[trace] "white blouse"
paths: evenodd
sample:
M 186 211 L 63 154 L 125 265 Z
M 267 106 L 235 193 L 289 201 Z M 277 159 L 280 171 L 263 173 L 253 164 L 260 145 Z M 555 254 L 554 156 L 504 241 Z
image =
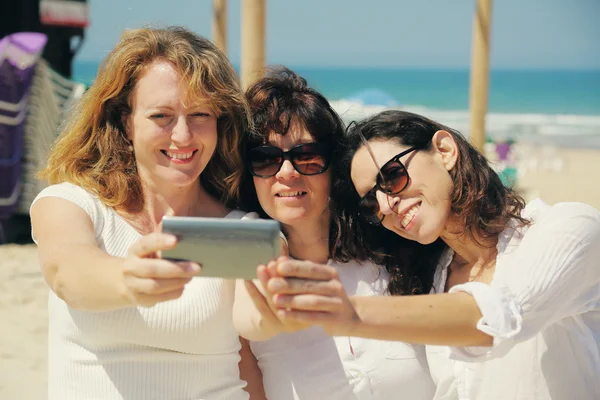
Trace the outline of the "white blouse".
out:
M 433 378 L 437 386 L 435 399 L 538 400 L 600 399 L 600 213 L 591 207 L 581 203 L 561 203 L 550 207 L 538 199 L 527 205 L 521 215 L 533 222 L 529 227 L 518 227 L 514 220 L 499 238 L 495 274 L 490 286 L 476 281 L 453 286 L 448 292 L 466 292 L 473 295 L 482 313 L 478 329 L 494 337 L 493 347 L 452 348 L 440 346 L 427 346 L 427 354 Z M 434 285 L 438 294 L 444 291 L 448 266 L 454 254 L 447 250 L 437 272 Z
M 351 337 L 329 337 L 321 327 L 312 327 L 299 332 L 280 334 L 267 341 L 250 343 L 263 374 L 263 382 L 268 399 L 279 400 L 301 399 L 305 400 L 348 400 L 359 399 L 386 400 L 390 399 L 431 400 L 435 389 L 428 368 L 424 347 L 400 342 L 375 340 Z M 359 264 L 355 262 L 340 264 L 331 261 L 328 263 L 336 268 L 348 295 L 365 296 L 386 294 L 388 275 L 385 270 L 372 264 Z

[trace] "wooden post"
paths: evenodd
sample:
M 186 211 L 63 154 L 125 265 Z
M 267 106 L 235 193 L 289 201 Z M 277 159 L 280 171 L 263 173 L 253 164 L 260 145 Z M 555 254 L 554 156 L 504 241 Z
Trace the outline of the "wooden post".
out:
M 241 82 L 244 89 L 248 88 L 254 81 L 261 77 L 262 71 L 265 65 L 265 31 L 266 9 L 266 0 L 242 0 L 241 35 Z
M 212 37 L 213 43 L 225 54 L 227 54 L 227 0 L 213 0 L 213 14 Z
M 470 77 L 470 97 L 471 127 L 470 136 L 471 142 L 479 151 L 483 152 L 486 139 L 485 120 L 488 106 L 489 86 L 489 69 L 490 35 L 492 4 L 492 0 L 476 0 L 476 11 L 474 16 L 473 29 L 472 54 Z

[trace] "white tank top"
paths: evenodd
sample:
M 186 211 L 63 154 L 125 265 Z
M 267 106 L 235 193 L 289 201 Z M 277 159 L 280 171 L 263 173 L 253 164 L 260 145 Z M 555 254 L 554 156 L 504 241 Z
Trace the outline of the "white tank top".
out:
M 49 297 L 49 353 L 48 364 L 49 400 L 112 399 L 221 399 L 243 400 L 249 397 L 243 390 L 245 383 L 240 378 L 238 369 L 240 342 L 232 323 L 232 312 L 235 282 L 212 278 L 197 278 L 190 282 L 179 299 L 159 304 L 151 308 L 135 307 L 110 312 L 92 312 L 73 309 L 51 291 Z M 141 235 L 111 208 L 102 204 L 96 196 L 70 183 L 63 183 L 45 188 L 34 201 L 44 197 L 59 197 L 75 203 L 89 215 L 94 225 L 98 246 L 113 256 L 125 257 L 128 249 Z M 226 218 L 243 218 L 244 212 L 233 211 Z

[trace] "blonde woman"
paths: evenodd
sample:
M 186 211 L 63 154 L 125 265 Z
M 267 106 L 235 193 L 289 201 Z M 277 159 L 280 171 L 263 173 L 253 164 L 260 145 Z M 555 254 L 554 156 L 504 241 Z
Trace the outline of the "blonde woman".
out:
M 33 236 L 38 244 L 42 272 L 51 290 L 49 301 L 49 399 L 248 399 L 239 371 L 240 341 L 231 321 L 235 282 L 218 279 L 192 279 L 201 269 L 193 263 L 174 263 L 156 257 L 157 252 L 175 246 L 176 238 L 160 233 L 160 221 L 164 215 L 240 218 L 245 214 L 232 210 L 223 199 L 234 197 L 237 189 L 233 184 L 240 169 L 240 157 L 236 148 L 239 135 L 249 124 L 246 104 L 230 62 L 212 43 L 183 28 L 143 29 L 126 32 L 101 66 L 96 80 L 79 104 L 52 151 L 47 167 L 40 174 L 52 184 L 39 195 L 31 208 Z

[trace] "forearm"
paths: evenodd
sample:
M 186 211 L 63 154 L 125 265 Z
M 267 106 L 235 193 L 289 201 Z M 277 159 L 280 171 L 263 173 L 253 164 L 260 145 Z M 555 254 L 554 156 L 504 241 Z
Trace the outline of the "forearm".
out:
M 129 307 L 133 305 L 133 300 L 127 296 L 127 291 L 123 283 L 122 275 L 123 259 L 111 256 L 98 248 L 87 244 L 72 244 L 68 245 L 55 245 L 48 249 L 40 244 L 40 254 L 46 254 L 40 257 L 40 262 L 45 279 L 55 294 L 73 308 L 89 311 L 107 311 Z
M 494 339 L 476 328 L 477 323 L 481 317 L 481 313 L 473 297 L 465 293 L 426 295 L 416 296 L 384 296 L 352 297 L 351 301 L 358 315 L 358 321 L 343 334 L 354 336 L 384 340 L 394 340 L 420 344 L 458 346 L 491 346 Z
M 246 312 L 234 309 L 233 320 L 234 325 L 239 335 L 248 340 L 253 341 L 264 341 L 269 339 L 278 334 L 263 327 L 261 321 L 262 318 L 257 311 L 247 307 L 248 311 Z
M 269 328 L 269 324 L 266 324 L 263 317 L 248 293 L 242 280 L 236 281 L 236 291 L 233 312 L 233 323 L 240 336 L 248 340 L 255 341 L 264 341 L 269 339 L 279 333 Z M 261 284 L 256 282 L 257 287 Z
M 244 338 L 240 338 L 241 345 L 240 354 L 241 359 L 239 365 L 240 375 L 241 379 L 247 382 L 247 386 L 243 389 L 250 394 L 250 400 L 264 400 L 266 397 L 264 389 L 262 372 L 259 367 L 256 358 L 252 352 L 248 341 Z

